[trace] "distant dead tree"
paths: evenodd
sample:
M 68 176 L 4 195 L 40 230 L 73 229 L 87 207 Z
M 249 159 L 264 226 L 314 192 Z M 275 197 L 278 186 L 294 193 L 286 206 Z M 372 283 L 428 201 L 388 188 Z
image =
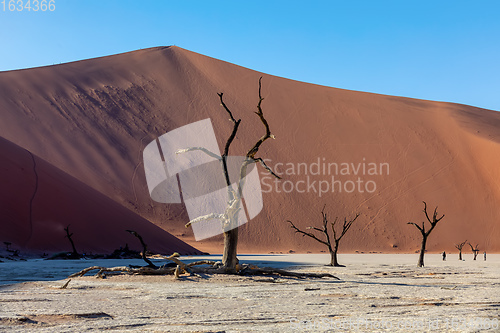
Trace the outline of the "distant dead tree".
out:
M 462 260 L 462 250 L 463 246 L 467 243 L 467 240 L 465 240 L 465 241 L 459 244 L 455 244 L 455 246 L 459 251 L 459 260 Z
M 10 253 L 10 245 L 13 243 L 6 241 L 2 242 L 4 243 L 6 247 L 6 251 L 9 251 Z
M 155 268 L 159 268 L 151 262 L 150 259 L 148 259 L 146 255 L 147 251 L 147 245 L 144 241 L 141 235 L 136 232 L 137 231 L 129 230 L 125 230 L 138 238 L 143 248 L 142 253 L 142 258 L 148 265 L 148 267 Z
M 471 243 L 468 243 L 469 247 L 470 246 L 474 256 L 473 259 L 473 260 L 477 260 L 476 259 L 479 252 L 478 245 L 477 243 L 475 247 L 473 247 Z
M 438 218 L 437 207 L 435 208 L 432 219 L 429 216 L 427 210 L 427 205 L 425 201 L 423 201 L 424 205 L 424 211 L 427 221 L 431 224 L 430 228 L 426 231 L 425 225 L 425 221 L 422 222 L 421 226 L 413 222 L 409 222 L 407 223 L 413 225 L 422 233 L 422 241 L 421 245 L 420 254 L 417 266 L 422 268 L 424 265 L 424 257 L 426 246 L 427 239 L 428 237 L 439 221 L 443 219 L 444 214 Z
M 337 231 L 335 227 L 338 220 L 337 216 L 334 221 L 330 223 L 331 228 L 333 235 L 333 240 L 328 231 L 328 219 L 327 215 L 324 210 L 325 210 L 326 204 L 321 211 L 322 219 L 322 228 L 314 227 L 307 227 L 307 229 L 311 229 L 324 234 L 324 239 L 319 238 L 315 234 L 303 231 L 294 225 L 292 221 L 288 220 L 287 221 L 296 232 L 309 237 L 327 246 L 331 256 L 330 266 L 345 267 L 338 263 L 337 255 L 340 241 L 350 228 L 354 222 L 359 216 L 357 213 L 354 218 L 348 221 L 346 217 L 344 219 L 341 230 Z
M 65 237 L 70 241 L 72 248 L 72 252 L 70 256 L 72 258 L 79 258 L 81 257 L 78 253 L 76 249 L 75 245 L 72 238 L 73 234 L 74 233 L 70 233 L 69 228 L 70 225 L 69 225 L 65 228 L 64 228 L 66 235 Z

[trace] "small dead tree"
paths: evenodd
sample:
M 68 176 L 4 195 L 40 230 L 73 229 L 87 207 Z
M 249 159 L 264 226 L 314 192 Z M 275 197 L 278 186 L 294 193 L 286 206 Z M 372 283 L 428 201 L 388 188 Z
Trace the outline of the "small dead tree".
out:
M 423 201 L 424 205 L 424 211 L 427 221 L 431 224 L 430 228 L 426 231 L 425 221 L 422 222 L 421 226 L 413 222 L 408 222 L 408 224 L 413 225 L 421 232 L 422 236 L 422 241 L 421 245 L 420 254 L 417 266 L 422 268 L 424 265 L 424 257 L 426 246 L 427 239 L 432 231 L 436 226 L 438 222 L 444 218 L 444 214 L 438 218 L 437 207 L 435 208 L 432 219 L 429 216 L 427 210 L 427 205 L 425 201 Z
M 476 259 L 479 252 L 478 245 L 477 243 L 475 247 L 470 243 L 467 244 L 470 246 L 474 256 L 473 259 L 473 260 L 477 260 Z
M 346 217 L 344 219 L 341 230 L 337 231 L 335 227 L 338 220 L 337 216 L 334 221 L 330 223 L 331 229 L 333 234 L 331 238 L 328 229 L 328 218 L 325 211 L 326 204 L 321 211 L 322 219 L 322 228 L 314 227 L 307 227 L 307 229 L 311 229 L 318 232 L 322 233 L 324 235 L 324 239 L 320 238 L 313 233 L 311 233 L 301 230 L 293 224 L 293 222 L 289 220 L 286 221 L 290 223 L 292 229 L 304 236 L 307 236 L 327 246 L 331 256 L 330 266 L 345 267 L 338 263 L 337 255 L 340 241 L 350 228 L 354 222 L 359 216 L 357 213 L 354 218 L 348 221 Z
M 459 244 L 455 244 L 455 246 L 459 251 L 459 259 L 461 262 L 462 258 L 462 250 L 463 246 L 467 243 L 467 240 L 465 240 L 465 241 Z
M 138 238 L 143 248 L 142 251 L 142 258 L 148 265 L 147 267 L 155 268 L 159 268 L 157 266 L 152 263 L 150 259 L 148 259 L 146 255 L 147 253 L 147 245 L 144 241 L 141 235 L 136 232 L 137 231 L 129 230 L 125 230 Z
M 2 242 L 4 243 L 6 247 L 6 251 L 10 252 L 11 251 L 10 249 L 10 245 L 13 243 L 6 241 Z
M 72 258 L 79 258 L 81 257 L 77 251 L 74 242 L 72 238 L 73 234 L 74 233 L 70 233 L 69 228 L 70 225 L 63 229 L 65 230 L 66 234 L 65 238 L 68 238 L 69 242 L 70 241 L 72 248 L 72 252 L 70 256 Z

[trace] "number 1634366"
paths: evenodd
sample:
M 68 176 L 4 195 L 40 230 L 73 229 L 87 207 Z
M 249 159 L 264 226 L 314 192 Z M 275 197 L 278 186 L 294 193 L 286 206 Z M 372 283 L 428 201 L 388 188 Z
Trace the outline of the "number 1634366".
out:
M 0 10 L 4 11 L 4 12 L 8 11 L 12 12 L 16 11 L 20 12 L 25 11 L 36 11 L 34 12 L 40 11 L 44 12 L 49 11 L 55 11 L 56 7 L 55 0 L 2 0 L 0 3 Z

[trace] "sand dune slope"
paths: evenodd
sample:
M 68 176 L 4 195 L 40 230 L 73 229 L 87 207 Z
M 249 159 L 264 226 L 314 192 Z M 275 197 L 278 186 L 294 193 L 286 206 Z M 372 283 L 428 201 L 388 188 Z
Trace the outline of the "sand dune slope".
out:
M 44 252 L 71 251 L 70 243 L 66 238 L 64 228 L 69 226 L 77 250 L 81 253 L 109 253 L 118 248 L 123 247 L 128 243 L 131 249 L 141 250 L 140 242 L 124 230 L 128 229 L 138 231 L 147 242 L 150 250 L 166 254 L 176 252 L 194 254 L 200 252 L 100 193 L 61 171 L 40 158 L 0 137 L 0 158 L 2 162 L 0 176 L 0 214 L 1 218 L 0 236 L 3 241 L 11 241 L 13 249 L 19 249 L 22 253 L 31 252 Z
M 4 138 L 26 149 L 137 214 L 201 249 L 220 252 L 221 236 L 195 243 L 191 232 L 182 227 L 189 219 L 182 205 L 154 203 L 148 196 L 141 153 L 144 146 L 161 134 L 198 120 L 211 118 L 221 148 L 231 130 L 231 124 L 219 103 L 216 92 L 224 92 L 226 103 L 243 122 L 231 150 L 232 155 L 243 155 L 264 132 L 254 112 L 258 99 L 257 84 L 259 76 L 263 76 L 264 112 L 277 139 L 264 144 L 259 154 L 283 175 L 283 180 L 276 184 L 262 170 L 261 179 L 264 192 L 264 209 L 256 218 L 241 228 L 241 251 L 322 251 L 321 245 L 294 234 L 285 221 L 289 219 L 304 227 L 321 221 L 320 211 L 325 204 L 330 218 L 350 216 L 357 212 L 362 215 L 342 243 L 344 251 L 413 251 L 419 249 L 419 233 L 407 221 L 422 222 L 422 200 L 426 200 L 432 209 L 437 205 L 446 216 L 429 240 L 428 247 L 431 251 L 453 250 L 454 244 L 466 239 L 488 251 L 500 251 L 500 211 L 497 206 L 500 199 L 500 113 L 457 104 L 427 101 L 344 90 L 299 82 L 263 74 L 176 47 L 160 47 L 106 57 L 47 67 L 0 73 L 0 130 Z

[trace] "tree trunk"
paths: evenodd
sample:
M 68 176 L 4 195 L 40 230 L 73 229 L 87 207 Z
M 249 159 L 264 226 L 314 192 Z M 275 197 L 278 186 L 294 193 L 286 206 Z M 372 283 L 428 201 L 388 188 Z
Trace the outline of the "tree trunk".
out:
M 459 260 L 462 261 L 462 253 L 460 249 L 459 254 Z
M 336 266 L 336 267 L 340 266 L 338 262 L 337 256 L 337 252 L 332 250 L 330 253 L 331 255 L 331 259 L 330 266 Z
M 427 236 L 423 235 L 421 247 L 418 263 L 417 267 L 424 267 L 424 256 L 425 252 Z
M 236 264 L 238 263 L 237 254 L 238 233 L 238 229 L 237 227 L 224 232 L 224 246 L 222 262 L 224 267 L 226 271 L 232 272 L 236 272 Z M 227 167 L 226 156 L 223 156 L 223 170 L 225 177 L 227 187 L 231 186 L 231 183 Z M 232 220 L 229 222 L 233 223 L 236 222 Z M 235 194 L 239 196 L 239 193 Z
M 224 249 L 222 261 L 224 268 L 228 271 L 236 271 L 236 266 L 238 262 L 237 255 L 238 229 L 238 228 L 234 228 L 224 233 Z
M 473 260 L 476 260 L 477 256 L 478 253 L 475 251 L 474 252 L 474 256 Z
M 331 260 L 330 265 L 332 266 L 339 267 L 343 266 L 338 263 L 337 255 L 339 243 L 340 242 L 336 241 L 335 240 L 333 250 L 331 247 L 329 248 L 331 256 Z
M 71 253 L 75 256 L 78 256 L 78 253 L 74 244 L 73 239 L 72 241 L 71 237 L 69 237 L 70 243 L 71 241 L 72 250 L 73 252 Z

